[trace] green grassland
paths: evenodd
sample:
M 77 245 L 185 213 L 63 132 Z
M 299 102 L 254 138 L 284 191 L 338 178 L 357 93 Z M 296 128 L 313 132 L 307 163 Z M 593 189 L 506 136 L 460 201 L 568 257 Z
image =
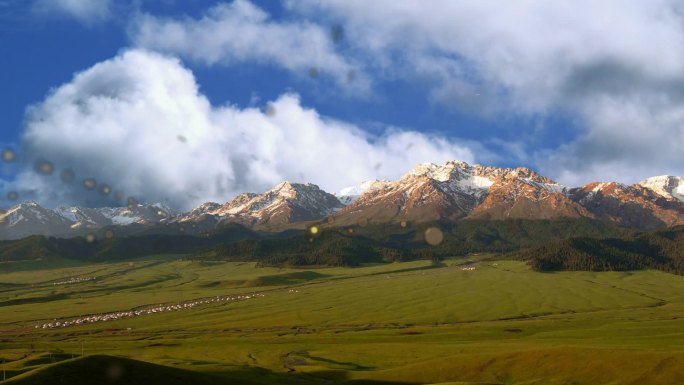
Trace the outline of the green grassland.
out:
M 626 272 L 534 272 L 523 261 L 497 260 L 491 255 L 479 255 L 436 262 L 422 261 L 367 265 L 353 268 L 331 267 L 312 269 L 257 267 L 255 263 L 193 261 L 180 254 L 109 263 L 79 264 L 53 262 L 49 269 L 40 269 L 40 261 L 0 263 L 0 361 L 10 384 L 200 383 L 205 384 L 346 384 L 684 384 L 684 277 L 653 270 Z M 255 292 L 264 293 L 264 297 L 202 305 L 195 308 L 56 329 L 38 329 L 34 326 L 53 319 L 176 303 L 201 298 Z M 87 281 L 54 285 L 75 277 L 91 277 Z

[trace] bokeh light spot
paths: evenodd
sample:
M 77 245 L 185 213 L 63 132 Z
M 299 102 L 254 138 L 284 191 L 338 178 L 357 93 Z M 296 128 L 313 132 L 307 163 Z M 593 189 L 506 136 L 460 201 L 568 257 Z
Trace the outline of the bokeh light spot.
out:
M 317 68 L 315 67 L 311 67 L 308 72 L 309 76 L 310 77 L 314 79 L 318 77 L 319 76 L 319 72 Z
M 353 83 L 356 77 L 356 72 L 353 70 L 349 70 L 346 75 L 346 79 L 347 83 Z
M 429 227 L 425 232 L 425 241 L 430 245 L 435 246 L 439 245 L 443 241 L 444 237 L 442 230 L 436 227 Z
M 83 180 L 83 186 L 88 190 L 92 190 L 96 188 L 97 184 L 95 179 L 93 178 L 87 178 Z
M 110 194 L 111 192 L 111 188 L 110 186 L 106 184 L 102 184 L 99 189 L 100 194 L 105 196 Z
M 132 209 L 138 206 L 139 204 L 139 203 L 136 198 L 132 197 L 128 197 L 127 200 L 127 207 L 130 209 Z
M 16 158 L 16 153 L 14 150 L 10 149 L 3 149 L 1 153 L 1 157 L 4 162 L 13 162 Z
M 333 25 L 330 29 L 330 34 L 331 38 L 334 43 L 340 43 L 344 38 L 344 28 L 340 25 Z
M 94 243 L 96 240 L 96 236 L 94 234 L 90 233 L 88 233 L 85 237 L 85 241 L 88 243 Z
M 50 162 L 46 160 L 39 160 L 34 163 L 34 170 L 38 173 L 44 175 L 51 175 L 54 171 L 54 165 Z
M 63 169 L 60 175 L 62 181 L 68 183 L 72 182 L 75 178 L 75 174 L 73 170 L 68 168 L 64 169 Z

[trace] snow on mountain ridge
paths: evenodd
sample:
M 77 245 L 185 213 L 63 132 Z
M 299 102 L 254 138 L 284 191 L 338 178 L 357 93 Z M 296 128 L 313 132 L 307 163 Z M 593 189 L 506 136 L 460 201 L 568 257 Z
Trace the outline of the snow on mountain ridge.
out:
M 649 189 L 661 196 L 668 198 L 673 198 L 681 202 L 684 202 L 684 179 L 676 176 L 662 175 L 648 178 L 638 183 L 638 185 Z
M 350 204 L 354 202 L 360 196 L 368 190 L 376 186 L 381 186 L 389 182 L 385 181 L 375 180 L 368 180 L 370 181 L 365 181 L 358 185 L 352 186 L 347 187 L 342 189 L 337 193 L 335 194 L 338 198 L 345 206 Z

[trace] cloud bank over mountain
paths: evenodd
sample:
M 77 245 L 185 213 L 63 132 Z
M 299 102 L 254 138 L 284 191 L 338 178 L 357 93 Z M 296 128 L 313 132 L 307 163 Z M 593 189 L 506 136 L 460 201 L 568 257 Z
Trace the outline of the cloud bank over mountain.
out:
M 15 190 L 49 205 L 87 202 L 91 205 L 113 204 L 117 194 L 151 202 L 163 202 L 178 208 L 187 208 L 209 200 L 223 202 L 244 191 L 262 191 L 284 180 L 313 182 L 330 191 L 376 177 L 397 178 L 398 174 L 419 162 L 457 158 L 473 161 L 473 152 L 467 146 L 417 132 L 388 128 L 381 136 L 371 136 L 358 127 L 338 120 L 329 119 L 302 105 L 296 94 L 285 94 L 262 108 L 239 108 L 231 105 L 215 106 L 200 92 L 192 72 L 174 58 L 143 50 L 130 50 L 75 75 L 72 81 L 57 88 L 42 102 L 29 108 L 22 144 L 22 154 L 33 154 L 14 183 Z M 100 188 L 105 184 L 110 188 L 106 191 L 85 188 L 82 181 L 92 177 Z M 51 173 L 42 173 L 34 166 L 48 160 L 54 169 Z M 74 177 L 66 181 L 61 178 L 62 169 L 72 170 Z

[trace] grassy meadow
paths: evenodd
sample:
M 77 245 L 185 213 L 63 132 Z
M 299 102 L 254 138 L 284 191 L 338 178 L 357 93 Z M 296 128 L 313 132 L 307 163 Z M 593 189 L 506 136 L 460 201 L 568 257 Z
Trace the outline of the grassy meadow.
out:
M 684 384 L 684 277 L 651 270 L 628 272 L 535 272 L 522 262 L 502 260 L 486 255 L 446 260 L 438 264 L 426 261 L 371 265 L 354 268 L 289 269 L 257 266 L 253 263 L 187 261 L 177 254 L 114 263 L 80 264 L 54 262 L 49 268 L 41 269 L 41 262 L 0 263 L 0 363 L 9 384 L 37 384 L 61 377 L 65 383 L 187 383 L 190 377 L 201 383 L 232 384 L 448 384 Z M 58 319 L 190 301 L 196 299 L 257 292 L 265 295 L 245 300 L 211 303 L 193 308 L 64 328 L 42 329 L 34 326 Z M 84 372 L 91 378 L 105 376 L 103 381 L 82 382 Z

